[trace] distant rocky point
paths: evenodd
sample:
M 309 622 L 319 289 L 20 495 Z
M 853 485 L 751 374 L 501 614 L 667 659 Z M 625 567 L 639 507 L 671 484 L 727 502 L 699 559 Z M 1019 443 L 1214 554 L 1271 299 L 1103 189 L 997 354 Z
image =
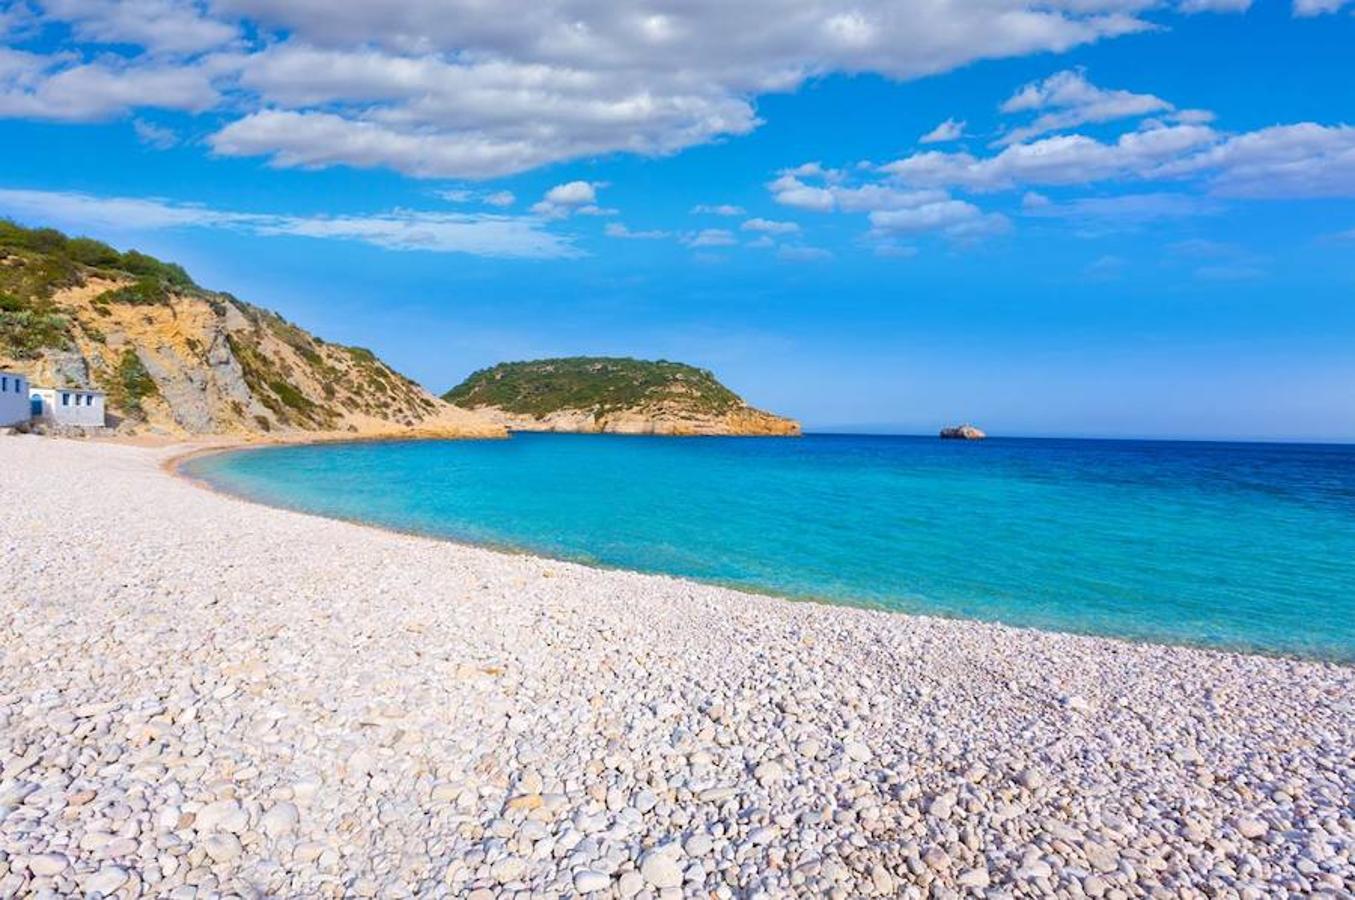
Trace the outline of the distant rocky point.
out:
M 476 372 L 442 397 L 448 402 L 483 415 L 513 430 L 527 431 L 671 435 L 746 435 L 789 436 L 801 434 L 799 422 L 752 408 L 706 370 L 677 362 L 600 357 L 576 357 L 504 363 Z
M 986 438 L 986 433 L 973 425 L 965 424 L 957 426 L 949 426 L 942 429 L 939 436 L 943 439 L 966 440 L 981 440 Z

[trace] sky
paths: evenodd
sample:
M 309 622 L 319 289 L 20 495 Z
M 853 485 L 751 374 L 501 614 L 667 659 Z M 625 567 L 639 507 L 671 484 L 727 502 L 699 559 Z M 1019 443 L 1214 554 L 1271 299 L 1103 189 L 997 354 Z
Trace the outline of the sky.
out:
M 754 405 L 800 418 L 809 430 L 923 433 L 968 420 L 995 434 L 1355 441 L 1355 0 L 1045 0 L 688 0 L 394 1 L 335 5 L 327 0 L 0 0 L 0 216 L 90 235 L 183 263 L 201 284 L 268 307 L 326 339 L 365 346 L 437 393 L 495 361 L 581 354 L 675 359 L 708 367 Z

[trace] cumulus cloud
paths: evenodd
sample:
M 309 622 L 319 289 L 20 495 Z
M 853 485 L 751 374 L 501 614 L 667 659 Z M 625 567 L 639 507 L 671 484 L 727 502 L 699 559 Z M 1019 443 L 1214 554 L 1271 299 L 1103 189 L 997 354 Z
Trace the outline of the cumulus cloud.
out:
M 794 222 L 770 220 L 763 218 L 753 218 L 743 222 L 740 230 L 763 233 L 770 235 L 785 235 L 799 232 L 800 226 Z
M 1078 71 L 1068 70 L 1022 86 L 1000 106 L 1007 115 L 1036 114 L 1031 122 L 1012 131 L 987 154 L 924 149 L 883 165 L 864 162 L 836 169 L 816 162 L 781 170 L 766 187 L 779 205 L 820 213 L 865 212 L 878 245 L 894 235 L 940 234 L 950 238 L 973 239 L 1010 230 L 1012 222 L 985 197 L 1020 190 L 1019 208 L 1023 217 L 1069 220 L 1085 235 L 1137 228 L 1160 221 L 1214 215 L 1224 211 L 1226 198 L 1355 197 L 1355 127 L 1307 122 L 1233 134 L 1216 127 L 1208 110 L 1178 110 L 1171 102 L 1152 95 L 1097 87 Z M 1128 119 L 1118 135 L 1103 139 L 1075 131 L 1077 126 Z M 1047 188 L 1082 188 L 1098 186 L 1101 194 L 1056 201 L 1040 190 Z
M 1183 158 L 1163 167 L 1161 174 L 1169 176 L 1205 175 L 1212 192 L 1221 196 L 1257 198 L 1330 197 L 1355 197 L 1355 127 L 1345 125 L 1325 126 L 1310 122 L 1272 127 L 1228 137 L 1200 153 Z
M 811 184 L 788 170 L 768 185 L 776 202 L 789 207 L 818 212 L 846 211 L 851 212 L 866 212 L 877 209 L 907 208 L 942 199 L 947 196 L 944 191 L 903 189 L 879 184 L 868 184 L 852 186 L 838 183 Z
M 531 212 L 547 218 L 564 218 L 574 214 L 589 215 L 614 215 L 618 211 L 614 209 L 604 208 L 597 205 L 597 190 L 604 184 L 577 180 L 552 187 L 547 191 L 542 200 L 531 206 Z
M 1064 70 L 1041 81 L 1029 83 L 1020 89 L 1000 107 L 1003 113 L 1036 112 L 1040 113 L 1030 124 L 1012 129 L 997 141 L 997 145 L 1006 145 L 1024 141 L 1050 132 L 1064 130 L 1086 124 L 1140 117 L 1159 112 L 1168 112 L 1174 109 L 1172 104 L 1155 96 L 1122 90 L 1106 90 L 1091 84 L 1080 70 Z
M 226 211 L 152 198 L 101 197 L 82 193 L 0 189 L 0 209 L 15 217 L 52 222 L 79 229 L 92 228 L 138 231 L 185 227 L 236 229 L 262 235 L 285 235 L 360 242 L 391 250 L 463 253 L 489 257 L 543 259 L 572 257 L 582 255 L 567 239 L 545 230 L 538 218 L 484 214 L 454 214 L 406 210 L 370 215 L 301 216 Z
M 718 229 L 712 228 L 703 230 L 687 236 L 683 241 L 687 246 L 695 248 L 732 246 L 738 243 L 737 239 L 731 230 L 725 229 Z
M 239 33 L 235 24 L 209 17 L 203 4 L 189 0 L 38 0 L 45 18 L 68 23 L 77 41 L 101 44 L 132 44 L 160 53 L 189 54 L 222 47 L 233 42 Z
M 956 140 L 963 136 L 966 125 L 965 121 L 948 118 L 919 139 L 919 143 L 925 144 L 949 142 Z
M 895 234 L 915 235 L 930 232 L 957 239 L 972 239 L 1004 232 L 1010 228 L 1009 220 L 1000 214 L 988 213 L 972 203 L 955 199 L 947 190 L 936 188 L 913 188 L 878 182 L 859 184 L 848 181 L 842 170 L 825 169 L 817 164 L 785 170 L 767 186 L 775 201 L 783 205 L 821 213 L 865 213 L 871 226 L 870 236 L 877 242 L 890 241 Z M 859 168 L 861 172 L 878 175 L 873 169 Z M 817 183 L 811 180 L 818 173 Z
M 900 80 L 939 73 L 980 60 L 1059 51 L 1153 27 L 1141 15 L 1153 0 L 946 0 L 923 15 L 889 0 L 746 0 L 740 3 L 637 1 L 621 7 L 596 0 L 554 0 L 513 10 L 475 0 L 391 0 L 381 3 L 325 3 L 307 0 L 34 0 L 0 10 L 0 29 L 20 28 L 22 9 L 57 39 L 46 69 L 98 66 L 129 79 L 133 70 L 164 68 L 194 79 L 193 67 L 209 62 L 218 67 L 205 74 L 214 92 L 171 96 L 167 108 L 199 111 L 229 93 L 231 118 L 210 141 L 217 154 L 266 157 L 276 166 L 386 166 L 417 177 L 489 178 L 566 160 L 618 152 L 661 155 L 757 128 L 756 97 L 795 90 L 808 79 L 832 73 L 874 73 Z M 0 114 L 83 120 L 157 105 L 168 85 L 141 85 L 119 100 L 65 96 L 66 112 L 43 113 L 51 104 L 5 102 Z M 40 83 L 30 83 L 27 94 L 42 95 Z
M 95 121 L 123 115 L 133 109 L 154 108 L 199 112 L 215 107 L 220 99 L 209 71 L 202 66 L 181 66 L 131 62 L 112 57 L 93 62 L 72 64 L 70 56 L 46 56 L 0 47 L 0 116 L 75 122 Z
M 950 199 L 907 209 L 876 210 L 870 213 L 868 217 L 874 232 L 883 235 L 913 235 L 930 232 L 939 232 L 952 238 L 976 238 L 1004 232 L 1010 228 L 1009 220 L 1001 214 L 986 213 L 974 204 L 962 200 Z

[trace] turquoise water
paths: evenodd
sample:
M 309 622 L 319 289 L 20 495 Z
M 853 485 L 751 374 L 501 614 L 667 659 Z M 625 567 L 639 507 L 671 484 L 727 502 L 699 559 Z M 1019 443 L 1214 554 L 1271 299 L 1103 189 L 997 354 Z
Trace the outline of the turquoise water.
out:
M 274 448 L 202 458 L 189 471 L 223 489 L 274 504 L 461 540 L 518 548 L 562 558 L 685 576 L 797 596 L 1064 630 L 1355 661 L 1355 447 L 1157 442 L 990 439 L 979 444 L 929 438 L 820 435 L 797 439 L 678 439 L 519 434 L 508 441 L 365 443 Z

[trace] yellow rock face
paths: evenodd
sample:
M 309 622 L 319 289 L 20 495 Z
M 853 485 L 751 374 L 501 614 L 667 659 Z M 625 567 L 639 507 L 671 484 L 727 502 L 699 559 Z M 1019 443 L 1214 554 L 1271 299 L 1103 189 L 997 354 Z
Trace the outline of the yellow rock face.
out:
M 600 415 L 588 410 L 561 410 L 542 417 L 534 417 L 487 406 L 476 408 L 476 412 L 507 427 L 510 431 L 678 436 L 797 436 L 802 432 L 798 422 L 748 407 L 740 408 L 724 414 L 707 416 L 693 415 L 689 412 L 663 408 L 610 412 Z
M 0 359 L 0 367 L 24 373 L 34 384 L 98 388 L 108 393 L 109 424 L 120 434 L 150 435 L 170 438 L 204 435 L 290 439 L 302 436 L 352 437 L 501 437 L 507 434 L 502 424 L 447 403 L 385 365 L 368 351 L 324 342 L 271 313 L 222 295 L 191 291 L 172 294 L 163 302 L 147 304 L 109 302 L 104 293 L 127 282 L 91 277 L 83 285 L 57 292 L 52 299 L 69 324 L 70 347 L 45 349 L 37 359 Z M 138 381 L 129 378 L 128 371 L 146 376 Z

